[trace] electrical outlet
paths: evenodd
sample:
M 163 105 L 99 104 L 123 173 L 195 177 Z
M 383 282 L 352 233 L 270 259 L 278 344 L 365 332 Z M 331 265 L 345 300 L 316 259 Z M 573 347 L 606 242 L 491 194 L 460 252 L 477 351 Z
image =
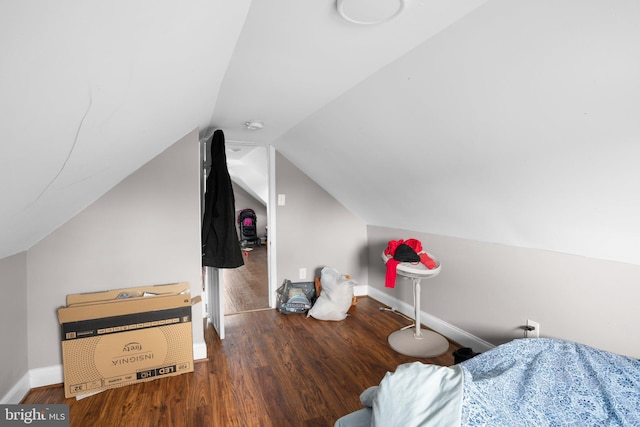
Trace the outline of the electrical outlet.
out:
M 540 327 L 539 323 L 536 322 L 531 320 L 527 320 L 527 326 L 531 327 L 534 329 L 529 331 L 528 330 L 527 337 L 532 338 L 539 338 L 540 334 Z
M 307 275 L 307 271 L 306 268 L 300 268 L 299 271 L 299 279 L 306 279 Z

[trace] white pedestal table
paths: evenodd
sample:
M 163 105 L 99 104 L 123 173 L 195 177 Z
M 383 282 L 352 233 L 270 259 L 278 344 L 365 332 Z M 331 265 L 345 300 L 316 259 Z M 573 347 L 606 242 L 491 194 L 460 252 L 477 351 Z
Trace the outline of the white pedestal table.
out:
M 412 279 L 414 297 L 415 319 L 414 324 L 389 334 L 388 341 L 391 347 L 398 352 L 409 356 L 422 358 L 435 357 L 444 354 L 449 348 L 449 341 L 441 335 L 433 331 L 421 329 L 421 324 L 420 320 L 421 312 L 420 306 L 421 280 L 435 277 L 440 273 L 441 269 L 440 262 L 433 256 L 427 252 L 427 254 L 438 266 L 431 270 L 421 263 L 401 262 L 397 267 L 397 275 Z M 385 264 L 391 257 L 383 253 L 382 256 Z

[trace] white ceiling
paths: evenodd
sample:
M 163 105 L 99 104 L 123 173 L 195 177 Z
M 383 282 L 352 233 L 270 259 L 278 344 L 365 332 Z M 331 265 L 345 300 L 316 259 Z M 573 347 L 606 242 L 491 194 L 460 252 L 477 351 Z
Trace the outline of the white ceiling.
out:
M 0 5 L 0 156 L 0 257 L 27 249 L 95 200 L 121 180 L 196 127 L 206 128 L 211 121 L 218 92 L 249 6 L 249 0 L 219 1 L 118 0 L 106 2 L 78 0 L 49 1 L 45 0 L 15 1 L 1 0 Z
M 390 23 L 363 27 L 340 19 L 333 0 L 302 1 L 117 1 L 113 2 L 32 0 L 28 2 L 0 1 L 0 113 L 0 257 L 25 250 L 193 128 L 200 127 L 203 138 L 219 127 L 230 140 L 272 145 L 367 223 L 525 247 L 533 247 L 640 264 L 640 170 L 635 166 L 640 156 L 640 3 L 634 0 L 488 0 L 409 0 L 405 12 Z M 242 124 L 253 119 L 265 122 L 263 131 L 247 131 Z
M 268 205 L 269 185 L 269 154 L 266 146 L 249 144 L 240 144 L 227 141 L 225 145 L 226 149 L 227 167 L 231 179 L 257 201 L 266 207 Z

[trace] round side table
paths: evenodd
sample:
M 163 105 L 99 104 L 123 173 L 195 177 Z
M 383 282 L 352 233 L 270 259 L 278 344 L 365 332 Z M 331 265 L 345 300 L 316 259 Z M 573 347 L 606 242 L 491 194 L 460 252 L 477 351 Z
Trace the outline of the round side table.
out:
M 398 352 L 409 356 L 422 358 L 435 357 L 444 354 L 449 348 L 449 341 L 441 335 L 430 330 L 422 330 L 420 319 L 421 314 L 420 305 L 421 280 L 431 278 L 437 276 L 441 270 L 441 264 L 434 256 L 427 252 L 427 254 L 438 266 L 433 269 L 428 269 L 423 263 L 415 263 L 403 262 L 397 265 L 397 275 L 412 279 L 414 295 L 415 323 L 392 333 L 388 336 L 388 341 L 391 347 Z M 382 257 L 385 263 L 392 257 L 383 253 Z

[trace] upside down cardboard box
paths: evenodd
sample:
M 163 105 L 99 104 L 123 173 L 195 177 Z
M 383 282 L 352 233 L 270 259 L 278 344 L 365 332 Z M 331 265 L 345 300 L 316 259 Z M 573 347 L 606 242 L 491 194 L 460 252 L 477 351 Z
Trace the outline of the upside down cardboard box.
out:
M 58 318 L 61 325 L 61 332 L 65 396 L 71 397 L 84 395 L 107 389 L 193 371 L 192 315 L 191 306 L 201 300 L 200 296 L 191 298 L 188 282 L 128 288 L 99 292 L 67 295 L 66 306 L 58 309 Z

